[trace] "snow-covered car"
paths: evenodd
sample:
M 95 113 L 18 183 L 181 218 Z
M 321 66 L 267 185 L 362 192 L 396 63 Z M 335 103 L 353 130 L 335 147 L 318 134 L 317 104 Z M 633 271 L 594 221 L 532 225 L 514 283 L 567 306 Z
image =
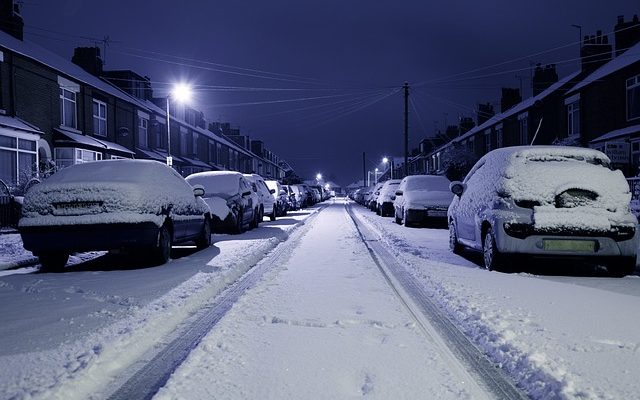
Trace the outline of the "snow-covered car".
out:
M 582 259 L 606 266 L 612 275 L 621 276 L 632 273 L 635 269 L 638 238 L 636 230 L 637 220 L 628 207 L 631 197 L 628 183 L 620 170 L 610 170 L 610 160 L 605 154 L 592 149 L 552 146 L 530 146 L 497 149 L 487 154 L 477 162 L 462 182 L 451 182 L 451 191 L 456 195 L 448 211 L 450 246 L 455 253 L 464 247 L 482 251 L 486 269 L 514 269 L 509 259 L 517 255 L 531 257 Z
M 393 215 L 394 212 L 393 203 L 395 196 L 395 192 L 399 185 L 401 181 L 398 179 L 386 180 L 383 185 L 380 189 L 376 201 L 375 210 L 377 214 L 384 217 Z
M 375 185 L 370 195 L 365 204 L 365 206 L 371 210 L 372 211 L 376 211 L 376 207 L 378 196 L 380 195 L 380 191 L 382 187 L 384 184 L 384 182 L 380 182 Z
M 301 185 L 292 185 L 290 186 L 294 192 L 296 199 L 299 208 L 304 208 L 309 206 L 309 200 L 307 192 L 305 186 Z
M 151 260 L 157 264 L 163 264 L 169 259 L 172 243 L 194 241 L 200 249 L 211 245 L 210 210 L 202 198 L 205 190 L 201 187 L 192 187 L 174 170 L 159 162 L 146 160 L 110 160 L 75 165 L 62 169 L 28 191 L 25 197 L 19 227 L 25 249 L 38 256 L 44 270 L 59 270 L 63 268 L 72 252 L 98 250 L 142 249 L 149 251 Z
M 215 232 L 222 232 L 240 233 L 254 226 L 259 211 L 257 207 L 257 196 L 253 191 L 251 184 L 241 173 L 232 171 L 208 171 L 189 175 L 185 180 L 192 185 L 202 185 L 205 190 L 204 200 L 212 211 L 212 227 Z
M 283 189 L 286 191 L 287 197 L 288 210 L 298 210 L 300 207 L 296 199 L 296 196 L 294 190 L 291 185 L 283 185 Z
M 265 183 L 271 192 L 272 189 L 273 191 L 272 195 L 275 201 L 274 207 L 276 208 L 275 213 L 276 216 L 285 216 L 289 208 L 288 203 L 288 192 L 284 188 L 278 181 L 272 180 L 266 180 Z
M 445 176 L 427 175 L 412 175 L 402 179 L 395 193 L 394 205 L 394 212 L 395 222 L 407 226 L 418 223 L 439 221 L 446 222 L 447 210 L 451 202 L 453 197 L 449 189 L 450 182 Z
M 255 185 L 255 189 L 260 199 L 261 206 L 260 213 L 261 217 L 260 217 L 258 222 L 261 222 L 264 216 L 269 216 L 271 221 L 274 221 L 276 218 L 275 199 L 273 197 L 270 189 L 269 189 L 261 176 L 257 174 L 244 174 L 245 178 L 249 181 Z

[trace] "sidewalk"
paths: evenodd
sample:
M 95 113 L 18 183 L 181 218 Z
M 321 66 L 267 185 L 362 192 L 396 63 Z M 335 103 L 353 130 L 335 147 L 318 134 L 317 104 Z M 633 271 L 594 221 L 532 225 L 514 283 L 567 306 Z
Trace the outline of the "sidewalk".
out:
M 14 268 L 25 266 L 32 265 L 38 262 L 38 258 L 32 255 L 32 253 L 24 249 L 22 243 L 20 235 L 14 230 L 4 230 L 0 230 L 0 270 L 4 270 Z

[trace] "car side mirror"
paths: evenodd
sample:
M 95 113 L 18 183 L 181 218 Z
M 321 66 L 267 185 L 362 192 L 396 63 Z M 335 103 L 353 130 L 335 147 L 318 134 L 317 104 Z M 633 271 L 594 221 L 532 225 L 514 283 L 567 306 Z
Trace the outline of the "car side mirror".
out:
M 401 190 L 397 190 L 395 193 L 396 196 L 401 196 L 403 195 L 403 191 Z
M 275 193 L 275 189 L 271 189 L 269 190 L 270 194 L 274 194 Z
M 242 196 L 244 197 L 249 196 L 251 195 L 251 191 L 244 191 L 246 192 L 242 192 Z
M 205 192 L 205 190 L 203 186 L 201 185 L 194 185 L 193 190 L 194 196 L 199 197 L 200 197 L 204 196 Z
M 288 194 L 286 190 L 282 189 L 284 190 L 280 190 L 280 194 L 282 195 L 286 195 Z
M 463 183 L 458 181 L 454 181 L 450 183 L 449 187 L 452 193 L 460 197 L 466 189 L 466 184 Z

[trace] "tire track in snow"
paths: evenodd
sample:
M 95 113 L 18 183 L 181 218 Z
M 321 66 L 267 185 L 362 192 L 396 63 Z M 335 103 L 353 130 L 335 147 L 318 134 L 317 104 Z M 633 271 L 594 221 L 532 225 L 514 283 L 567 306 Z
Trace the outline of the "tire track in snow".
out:
M 506 373 L 496 366 L 479 350 L 468 339 L 429 298 L 426 292 L 396 259 L 377 239 L 376 235 L 358 219 L 352 210 L 350 204 L 346 204 L 345 208 L 367 248 L 372 258 L 389 285 L 412 316 L 425 335 L 437 343 L 441 342 L 442 346 L 450 351 L 452 356 L 464 365 L 481 387 L 496 398 L 503 399 L 528 399 L 527 395 L 516 387 Z
M 290 255 L 292 251 L 309 229 L 311 223 L 324 208 L 324 206 L 303 221 L 302 226 L 291 234 L 288 239 L 280 244 L 212 302 L 191 319 L 191 323 L 185 328 L 173 334 L 161 349 L 155 349 L 152 356 L 145 357 L 126 372 L 118 381 L 125 381 L 107 397 L 112 400 L 151 399 L 166 382 L 175 370 L 184 362 L 191 350 L 195 348 L 202 339 L 226 314 L 245 292 L 255 286 L 267 272 L 283 263 Z

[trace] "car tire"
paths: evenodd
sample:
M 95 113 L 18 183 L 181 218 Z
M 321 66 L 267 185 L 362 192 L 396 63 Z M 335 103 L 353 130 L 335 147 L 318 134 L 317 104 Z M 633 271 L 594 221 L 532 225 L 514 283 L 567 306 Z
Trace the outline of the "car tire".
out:
M 402 222 L 405 227 L 409 227 L 412 225 L 408 222 L 407 218 L 407 214 L 409 213 L 405 210 L 403 211 Z
M 211 239 L 211 225 L 210 218 L 206 217 L 200 236 L 195 240 L 196 247 L 200 250 L 210 247 L 212 242 Z
M 274 204 L 272 213 L 269 215 L 270 221 L 275 221 L 277 216 L 278 210 L 277 206 L 275 205 Z
M 46 252 L 48 253 L 43 253 L 38 256 L 41 266 L 40 271 L 45 272 L 59 272 L 63 270 L 69 258 L 69 254 L 64 252 Z
M 158 238 L 157 242 L 155 246 L 152 250 L 152 255 L 151 259 L 155 265 L 162 265 L 166 263 L 170 258 L 172 243 L 173 242 L 171 232 L 166 223 L 158 230 Z
M 236 223 L 233 229 L 233 233 L 236 234 L 240 234 L 244 232 L 244 214 L 242 210 L 239 210 L 237 215 L 236 222 Z
M 491 228 L 489 227 L 486 232 L 484 237 L 483 246 L 483 258 L 484 266 L 487 270 L 494 271 L 505 271 L 505 255 L 501 254 L 496 246 L 495 237 Z
M 607 270 L 612 277 L 623 277 L 628 275 L 632 275 L 635 271 L 636 267 L 636 257 L 620 257 L 614 261 L 610 261 L 607 265 Z
M 455 254 L 461 254 L 463 249 L 461 244 L 458 242 L 457 229 L 452 220 L 449 224 L 449 247 L 451 251 Z

